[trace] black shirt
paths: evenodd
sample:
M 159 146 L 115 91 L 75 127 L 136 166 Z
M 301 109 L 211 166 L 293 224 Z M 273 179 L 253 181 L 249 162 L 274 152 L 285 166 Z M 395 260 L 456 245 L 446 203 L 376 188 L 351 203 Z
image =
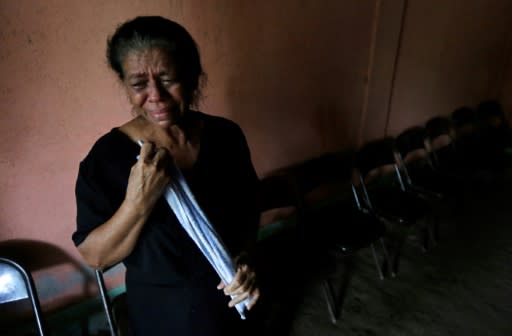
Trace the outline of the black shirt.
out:
M 257 177 L 251 162 L 250 153 L 244 136 L 240 128 L 233 122 L 223 118 L 208 115 L 198 112 L 190 112 L 193 117 L 203 119 L 204 124 L 197 161 L 191 169 L 183 172 L 186 180 L 198 203 L 221 237 L 233 257 L 240 253 L 243 243 L 250 239 L 255 239 L 259 214 L 257 207 Z M 201 282 L 205 278 L 212 278 L 214 271 L 179 223 L 163 197 L 161 197 L 147 221 L 131 254 L 123 261 L 126 267 L 126 283 L 128 291 L 136 286 L 166 286 L 175 288 Z M 98 140 L 80 165 L 76 186 L 77 214 L 77 228 L 72 237 L 75 244 L 79 245 L 91 231 L 111 218 L 120 206 L 125 196 L 130 169 L 135 163 L 141 148 L 118 129 L 114 128 Z M 135 307 L 138 302 L 130 302 Z M 212 291 L 216 290 L 214 285 Z

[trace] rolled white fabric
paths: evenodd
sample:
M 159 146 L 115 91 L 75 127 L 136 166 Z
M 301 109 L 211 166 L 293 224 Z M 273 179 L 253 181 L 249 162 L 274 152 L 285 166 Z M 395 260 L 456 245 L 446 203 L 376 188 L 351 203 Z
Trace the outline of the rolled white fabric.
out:
M 222 240 L 202 210 L 197 203 L 194 196 L 190 190 L 181 172 L 177 166 L 173 164 L 171 171 L 171 183 L 166 189 L 164 196 L 170 207 L 175 214 L 179 222 L 198 247 L 217 273 L 222 281 L 227 285 L 232 281 L 236 273 L 235 265 Z M 249 297 L 235 306 L 242 319 L 245 319 L 245 309 L 250 299 Z M 140 146 L 143 142 L 138 140 Z

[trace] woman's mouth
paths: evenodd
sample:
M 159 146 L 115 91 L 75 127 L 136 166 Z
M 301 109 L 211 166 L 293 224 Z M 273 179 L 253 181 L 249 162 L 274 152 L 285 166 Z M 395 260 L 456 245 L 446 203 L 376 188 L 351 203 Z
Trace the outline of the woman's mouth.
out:
M 169 118 L 170 114 L 171 114 L 169 109 L 160 109 L 162 110 L 152 111 L 148 113 L 154 118 L 154 119 L 159 121 L 164 120 Z

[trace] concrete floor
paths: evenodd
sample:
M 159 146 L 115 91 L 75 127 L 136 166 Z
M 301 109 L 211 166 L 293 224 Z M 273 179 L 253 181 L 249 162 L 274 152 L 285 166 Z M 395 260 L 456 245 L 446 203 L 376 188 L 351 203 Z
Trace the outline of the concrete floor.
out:
M 303 289 L 295 289 L 291 297 L 297 304 L 282 304 L 275 311 L 275 318 L 285 320 L 290 317 L 291 326 L 289 331 L 274 329 L 272 334 L 297 336 L 372 335 L 395 336 L 446 335 L 512 335 L 512 187 L 512 173 L 489 176 L 482 183 L 469 187 L 457 209 L 442 213 L 440 225 L 440 240 L 437 246 L 425 253 L 416 244 L 408 244 L 404 251 L 397 277 L 380 280 L 377 275 L 370 250 L 364 250 L 356 257 L 343 300 L 340 305 L 342 311 L 339 319 L 335 325 L 331 323 L 322 290 L 322 280 L 326 275 L 314 274 Z M 330 274 L 333 285 L 339 287 L 345 269 L 338 265 Z

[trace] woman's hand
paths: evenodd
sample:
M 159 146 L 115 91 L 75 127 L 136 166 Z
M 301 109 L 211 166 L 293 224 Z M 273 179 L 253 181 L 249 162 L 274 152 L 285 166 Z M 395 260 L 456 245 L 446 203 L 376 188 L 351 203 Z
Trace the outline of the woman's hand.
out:
M 260 296 L 260 292 L 256 282 L 256 275 L 254 271 L 246 264 L 240 264 L 238 268 L 234 278 L 230 284 L 226 285 L 222 282 L 216 287 L 219 289 L 223 289 L 225 294 L 234 297 L 229 303 L 229 307 L 233 307 L 237 304 L 243 301 L 248 297 L 251 297 L 247 307 L 249 311 L 256 303 Z
M 168 172 L 168 168 L 172 161 L 169 151 L 163 148 L 155 148 L 152 143 L 144 143 L 141 148 L 140 154 L 137 163 L 131 168 L 126 195 L 126 201 L 132 202 L 137 207 L 141 207 L 141 209 L 151 210 L 153 206 L 161 195 L 170 182 L 170 178 Z

